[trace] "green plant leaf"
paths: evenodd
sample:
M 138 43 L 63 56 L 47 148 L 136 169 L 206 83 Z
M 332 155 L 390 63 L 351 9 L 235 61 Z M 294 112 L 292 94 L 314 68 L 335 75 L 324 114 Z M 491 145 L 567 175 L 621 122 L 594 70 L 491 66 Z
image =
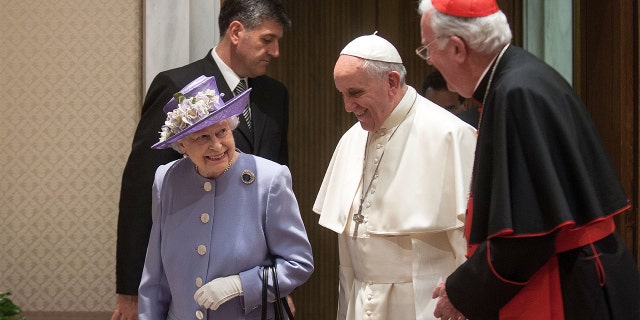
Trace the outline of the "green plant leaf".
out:
M 180 104 L 184 101 L 185 97 L 182 93 L 178 92 L 173 95 L 173 96 L 175 100 L 176 100 L 178 104 Z
M 10 291 L 5 293 L 0 293 L 0 320 L 23 320 L 26 318 L 15 316 L 21 313 L 21 309 L 16 305 L 7 297 L 11 295 Z

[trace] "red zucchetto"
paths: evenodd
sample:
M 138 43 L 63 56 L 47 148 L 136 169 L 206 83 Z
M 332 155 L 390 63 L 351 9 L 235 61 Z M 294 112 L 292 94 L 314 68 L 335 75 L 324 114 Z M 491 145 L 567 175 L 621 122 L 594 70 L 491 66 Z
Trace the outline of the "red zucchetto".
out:
M 500 10 L 495 0 L 432 0 L 433 6 L 439 11 L 448 15 L 471 18 L 488 16 Z

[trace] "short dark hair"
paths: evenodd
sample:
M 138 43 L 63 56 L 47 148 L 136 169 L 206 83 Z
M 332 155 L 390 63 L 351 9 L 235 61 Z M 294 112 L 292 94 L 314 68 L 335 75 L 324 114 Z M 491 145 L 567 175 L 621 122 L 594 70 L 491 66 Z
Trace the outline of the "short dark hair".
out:
M 291 22 L 281 3 L 276 0 L 224 0 L 219 14 L 218 23 L 220 31 L 220 37 L 224 36 L 231 22 L 238 21 L 242 23 L 244 27 L 250 30 L 255 28 L 262 24 L 264 20 L 269 20 L 277 22 L 285 28 L 290 27 Z
M 438 91 L 443 90 L 448 90 L 446 81 L 442 75 L 438 70 L 434 70 L 434 71 L 428 74 L 423 81 L 422 88 L 421 92 L 424 97 L 428 88 L 431 88 Z M 458 94 L 459 100 L 461 103 L 465 101 L 464 97 Z

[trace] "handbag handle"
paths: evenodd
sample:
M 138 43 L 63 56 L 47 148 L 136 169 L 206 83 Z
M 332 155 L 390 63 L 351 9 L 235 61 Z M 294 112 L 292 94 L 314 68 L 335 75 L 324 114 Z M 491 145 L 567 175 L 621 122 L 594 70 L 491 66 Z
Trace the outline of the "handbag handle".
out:
M 271 273 L 273 277 L 273 285 L 276 297 L 275 306 L 274 304 L 275 312 L 275 316 L 277 320 L 285 320 L 285 311 L 289 320 L 295 320 L 293 315 L 289 307 L 286 297 L 281 297 L 280 294 L 278 281 L 277 276 L 277 271 L 276 266 L 263 266 L 262 293 L 262 314 L 261 319 L 266 320 L 268 303 L 267 298 L 267 293 L 269 273 Z
M 267 303 L 268 305 L 267 298 L 268 276 L 269 275 L 268 271 L 268 267 L 264 266 L 266 267 L 263 267 L 262 288 L 262 303 L 261 307 L 262 307 L 261 313 L 262 311 L 261 318 L 262 320 L 266 320 L 267 314 Z
M 281 298 L 279 290 L 279 283 L 278 283 L 276 267 L 275 266 L 273 267 L 269 267 L 272 273 L 273 277 L 273 284 L 276 297 L 275 308 L 275 313 L 276 319 L 285 319 L 284 317 L 283 304 L 281 300 Z

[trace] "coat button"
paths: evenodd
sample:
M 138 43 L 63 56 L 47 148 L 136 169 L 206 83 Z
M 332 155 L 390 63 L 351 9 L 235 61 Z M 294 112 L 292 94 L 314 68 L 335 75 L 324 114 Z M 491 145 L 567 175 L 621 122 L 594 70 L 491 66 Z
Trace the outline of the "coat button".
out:
M 198 288 L 199 288 L 203 285 L 203 281 L 201 277 L 197 277 L 195 280 L 195 283 Z
M 199 245 L 197 248 L 197 250 L 198 254 L 202 256 L 202 255 L 206 254 L 207 248 L 206 250 L 206 246 L 202 245 Z
M 203 188 L 204 186 L 204 190 L 208 192 L 212 190 L 212 186 L 211 182 L 207 182 L 209 181 L 205 182 Z
M 204 315 L 202 311 L 198 310 L 197 310 L 195 314 L 197 319 L 202 320 L 204 317 Z
M 202 214 L 201 214 L 200 218 L 201 222 L 206 224 L 208 222 L 210 218 L 209 214 L 205 213 L 204 213 Z

